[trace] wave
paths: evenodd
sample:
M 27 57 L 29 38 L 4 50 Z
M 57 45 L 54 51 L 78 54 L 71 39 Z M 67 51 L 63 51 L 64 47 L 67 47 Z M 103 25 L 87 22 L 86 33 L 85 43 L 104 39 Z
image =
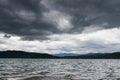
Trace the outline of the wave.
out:
M 22 79 L 19 80 L 23 80 L 69 80 L 67 79 L 65 79 L 61 77 L 56 77 L 44 76 L 33 76 L 31 77 L 26 78 Z M 68 79 L 70 80 L 72 80 L 72 79 Z

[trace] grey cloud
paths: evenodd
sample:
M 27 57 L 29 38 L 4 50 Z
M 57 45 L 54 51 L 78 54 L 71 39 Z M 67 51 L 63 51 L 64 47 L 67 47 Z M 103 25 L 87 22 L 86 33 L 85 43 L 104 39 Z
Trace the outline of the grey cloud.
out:
M 46 22 L 42 20 L 42 12 L 46 9 L 42 9 L 45 7 L 41 5 L 40 4 L 40 0 L 24 0 L 26 1 L 20 0 L 5 0 L 8 1 L 8 5 L 7 3 L 6 5 L 0 4 L 0 32 L 8 33 L 9 34 L 18 35 L 24 38 L 24 39 L 26 38 L 30 39 L 39 38 L 37 37 L 41 36 L 39 39 L 43 37 L 44 39 L 44 35 L 47 35 L 53 33 L 51 32 L 56 32 L 55 27 L 50 23 L 46 23 Z M 1 1 L 1 3 L 6 3 L 3 1 Z
M 57 4 L 57 6 L 60 6 L 56 8 L 58 8 L 62 11 L 64 11 L 68 13 L 69 14 L 75 18 L 73 18 L 73 22 L 74 26 L 76 26 L 78 27 L 75 29 L 79 30 L 78 28 L 80 28 L 80 31 L 82 29 L 87 26 L 95 24 L 97 25 L 101 25 L 105 23 L 105 22 L 109 24 L 108 26 L 104 26 L 104 28 L 111 28 L 116 26 L 120 26 L 119 19 L 120 21 L 120 1 L 118 0 L 55 0 Z M 72 30 L 74 30 L 73 28 Z
M 120 26 L 120 1 L 118 0 L 1 0 L 0 3 L 0 32 L 16 35 L 23 37 L 23 39 L 43 39 L 41 40 L 48 39 L 47 36 L 48 35 L 54 34 L 69 33 L 79 33 L 83 31 L 85 27 L 88 27 L 92 25 L 100 25 L 95 27 L 101 27 L 104 29 L 108 28 L 112 28 L 116 26 Z M 43 13 L 46 12 L 50 13 L 50 10 L 55 10 L 59 12 L 64 13 L 72 17 L 71 22 L 72 25 L 73 23 L 73 27 L 67 31 L 62 31 L 57 28 L 56 25 L 53 24 L 54 22 L 49 23 L 49 22 L 43 20 Z M 47 3 L 45 4 L 41 4 L 41 1 L 45 1 Z M 109 25 L 102 25 L 106 23 Z M 54 17 L 57 18 L 59 17 Z
M 4 34 L 5 39 L 6 38 L 10 38 L 11 36 L 7 34 Z
M 101 49 L 106 48 L 106 45 L 104 43 L 96 41 L 88 41 L 82 44 L 84 45 L 80 47 L 82 48 L 91 49 Z M 102 44 L 101 45 L 101 43 L 102 43 Z

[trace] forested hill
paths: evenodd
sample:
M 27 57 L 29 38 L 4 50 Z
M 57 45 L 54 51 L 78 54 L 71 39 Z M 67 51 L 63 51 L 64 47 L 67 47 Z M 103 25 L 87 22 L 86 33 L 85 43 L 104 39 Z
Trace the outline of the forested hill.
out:
M 58 57 L 44 53 L 37 53 L 31 52 L 17 51 L 1 51 L 0 54 L 0 58 L 58 58 Z
M 31 52 L 17 51 L 0 51 L 0 58 L 41 58 L 45 59 L 48 58 L 49 60 L 49 58 L 53 59 L 51 58 L 55 59 L 53 58 L 60 59 L 120 59 L 120 52 L 110 53 L 93 53 L 78 55 L 74 55 L 76 56 L 72 55 L 73 56 L 70 55 L 71 56 L 67 55 L 65 57 L 65 53 L 64 56 L 59 55 L 61 56 L 46 54 L 48 53 L 37 53 Z

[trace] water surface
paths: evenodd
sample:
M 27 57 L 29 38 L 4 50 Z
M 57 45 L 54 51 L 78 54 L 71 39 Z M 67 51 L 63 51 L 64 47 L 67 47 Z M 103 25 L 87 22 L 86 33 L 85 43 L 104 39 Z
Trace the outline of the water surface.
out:
M 120 60 L 114 59 L 95 59 L 0 59 L 0 80 L 120 80 Z

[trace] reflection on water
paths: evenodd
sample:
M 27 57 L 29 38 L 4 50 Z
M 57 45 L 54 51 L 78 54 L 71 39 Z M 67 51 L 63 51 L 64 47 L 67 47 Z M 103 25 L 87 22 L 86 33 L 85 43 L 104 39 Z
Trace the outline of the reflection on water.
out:
M 108 60 L 100 59 L 102 60 L 93 59 L 89 60 L 91 59 L 0 59 L 0 80 L 120 80 L 120 61 L 118 60 Z

